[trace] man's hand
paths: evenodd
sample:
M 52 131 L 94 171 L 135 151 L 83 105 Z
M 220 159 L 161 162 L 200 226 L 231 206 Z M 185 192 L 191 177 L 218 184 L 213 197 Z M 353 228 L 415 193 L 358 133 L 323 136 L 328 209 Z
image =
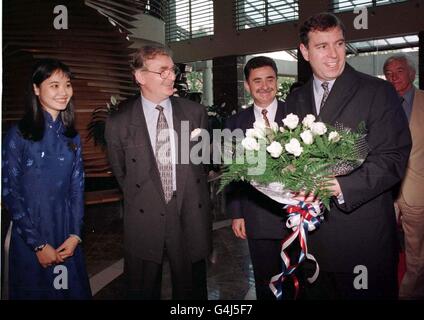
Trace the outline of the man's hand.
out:
M 328 186 L 327 188 L 330 192 L 332 196 L 338 197 L 342 192 L 341 193 L 341 188 L 336 178 L 334 178 L 328 182 Z M 306 194 L 303 192 L 298 192 L 294 197 L 294 199 L 305 202 L 310 203 L 314 202 L 320 199 L 317 199 L 315 194 L 312 193 Z
M 337 180 L 336 177 L 329 182 L 329 185 L 328 189 L 331 193 L 333 196 L 337 197 L 342 193 L 340 185 Z
M 299 192 L 298 194 L 297 192 L 293 198 L 296 200 L 301 201 L 308 203 L 316 202 L 314 201 L 317 200 L 315 194 L 311 193 L 307 194 L 304 193 L 306 192 Z
M 79 244 L 79 240 L 75 237 L 74 236 L 70 236 L 69 238 L 65 240 L 63 244 L 56 249 L 56 251 L 61 258 L 64 259 L 73 256 L 74 251 L 78 244 Z
M 57 253 L 53 247 L 48 244 L 46 244 L 46 246 L 41 250 L 37 252 L 36 251 L 36 255 L 40 264 L 41 264 L 43 268 L 46 268 L 53 265 L 53 264 L 60 263 L 64 261 Z
M 237 238 L 246 239 L 245 222 L 246 221 L 242 218 L 237 218 L 239 219 L 233 219 L 232 222 L 232 229 Z

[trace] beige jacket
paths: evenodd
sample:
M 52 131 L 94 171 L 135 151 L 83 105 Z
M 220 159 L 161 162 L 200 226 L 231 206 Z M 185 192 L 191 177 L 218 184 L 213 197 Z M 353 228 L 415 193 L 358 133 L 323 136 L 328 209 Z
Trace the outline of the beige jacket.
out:
M 424 91 L 416 89 L 414 99 L 410 123 L 409 125 L 411 133 L 413 145 L 411 151 L 406 174 L 403 180 L 401 189 L 400 200 L 404 201 L 411 206 L 424 206 Z

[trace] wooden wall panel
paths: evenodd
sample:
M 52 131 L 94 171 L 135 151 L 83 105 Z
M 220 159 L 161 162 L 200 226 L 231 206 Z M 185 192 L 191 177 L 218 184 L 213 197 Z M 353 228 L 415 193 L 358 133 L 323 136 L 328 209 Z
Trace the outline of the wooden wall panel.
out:
M 87 176 L 105 176 L 110 174 L 110 168 L 106 158 L 105 151 L 88 138 L 87 126 L 91 120 L 92 111 L 97 107 L 106 105 L 110 100 L 111 95 L 119 96 L 121 100 L 135 93 L 137 89 L 133 83 L 129 64 L 133 50 L 128 48 L 132 43 L 125 38 L 126 34 L 119 32 L 117 27 L 112 26 L 107 19 L 92 8 L 85 5 L 83 0 L 62 1 L 30 0 L 16 0 L 3 2 L 3 93 L 2 118 L 4 131 L 19 119 L 23 115 L 24 101 L 24 95 L 29 78 L 31 69 L 36 59 L 48 57 L 60 59 L 70 67 L 74 77 L 72 82 L 74 90 L 74 97 L 76 108 L 76 127 L 82 137 L 84 159 Z M 68 10 L 68 30 L 56 30 L 52 24 L 57 15 L 53 12 L 55 5 L 65 5 Z

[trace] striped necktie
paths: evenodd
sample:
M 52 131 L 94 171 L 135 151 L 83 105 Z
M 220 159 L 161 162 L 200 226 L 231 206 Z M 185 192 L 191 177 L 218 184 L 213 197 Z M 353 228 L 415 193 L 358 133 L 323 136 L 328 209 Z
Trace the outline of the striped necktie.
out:
M 321 85 L 324 91 L 320 105 L 320 108 L 319 112 L 321 113 L 323 108 L 325 105 L 327 99 L 329 95 L 329 83 L 326 81 L 324 81 Z
M 262 112 L 264 123 L 265 121 L 265 126 L 269 128 L 271 127 L 270 124 L 269 120 L 267 116 L 268 111 L 266 109 L 262 109 L 261 114 Z

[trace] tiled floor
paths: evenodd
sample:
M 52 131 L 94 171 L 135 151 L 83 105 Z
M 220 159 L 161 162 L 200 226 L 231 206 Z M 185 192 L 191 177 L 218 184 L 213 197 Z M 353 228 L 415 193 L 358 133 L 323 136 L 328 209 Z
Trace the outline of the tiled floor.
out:
M 94 300 L 117 300 L 124 299 L 126 295 L 123 278 L 123 225 L 118 204 L 104 204 L 86 207 L 86 213 L 83 244 L 86 260 L 86 264 L 90 279 Z M 234 236 L 230 227 L 230 221 L 222 214 L 215 214 L 214 219 L 214 225 L 213 238 L 214 250 L 208 261 L 208 286 L 209 300 L 248 300 L 255 299 L 253 273 L 246 241 L 238 239 Z M 162 287 L 162 299 L 166 300 L 171 298 L 170 274 L 168 265 L 165 261 L 164 265 Z M 403 244 L 402 232 L 400 235 L 400 243 Z M 404 266 L 400 270 L 404 270 Z
M 86 211 L 86 225 L 84 239 L 84 248 L 87 267 L 94 295 L 93 298 L 97 300 L 110 299 L 124 299 L 125 293 L 122 271 L 122 235 L 123 231 L 122 220 L 119 216 L 119 208 L 116 204 L 89 206 Z M 254 299 L 255 295 L 254 290 L 253 274 L 246 241 L 240 240 L 235 238 L 227 220 L 223 220 L 223 216 L 217 216 L 214 225 L 213 238 L 214 250 L 208 262 L 208 291 L 210 300 Z M 171 295 L 169 266 L 165 262 L 162 285 L 162 299 L 170 299 Z

